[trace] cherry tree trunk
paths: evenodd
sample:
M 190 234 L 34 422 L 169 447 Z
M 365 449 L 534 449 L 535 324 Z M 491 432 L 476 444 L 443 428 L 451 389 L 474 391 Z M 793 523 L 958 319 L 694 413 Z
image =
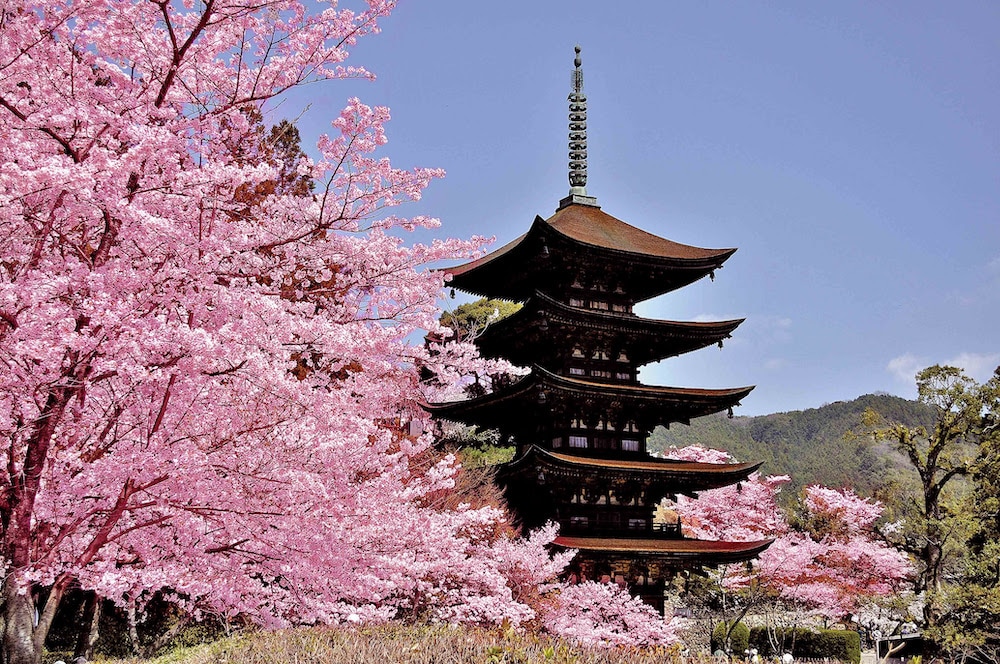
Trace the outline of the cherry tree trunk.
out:
M 4 627 L 2 636 L 3 660 L 4 664 L 40 664 L 42 652 L 41 644 L 35 641 L 35 608 L 30 595 L 18 593 L 16 585 L 8 580 L 3 583 L 3 609 Z
M 83 616 L 83 627 L 80 632 L 74 652 L 74 658 L 81 657 L 89 661 L 93 658 L 95 646 L 99 636 L 99 626 L 101 614 L 102 600 L 95 591 L 89 591 L 86 597 Z

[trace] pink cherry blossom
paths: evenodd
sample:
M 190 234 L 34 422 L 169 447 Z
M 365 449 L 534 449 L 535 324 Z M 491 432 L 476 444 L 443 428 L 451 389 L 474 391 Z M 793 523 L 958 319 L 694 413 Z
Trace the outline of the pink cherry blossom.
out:
M 713 573 L 721 588 L 730 592 L 753 588 L 767 590 L 755 597 L 774 596 L 785 602 L 819 611 L 828 617 L 839 617 L 854 612 L 864 601 L 895 593 L 912 573 L 912 566 L 906 555 L 882 541 L 875 527 L 883 509 L 880 503 L 857 496 L 853 491 L 811 486 L 803 493 L 801 526 L 793 528 L 776 500 L 782 485 L 790 481 L 787 476 L 765 476 L 755 473 L 740 484 L 704 492 L 696 499 L 680 496 L 670 507 L 681 516 L 686 535 L 713 540 L 746 541 L 774 538 L 773 544 L 757 558 L 750 570 L 741 565 L 725 566 Z M 672 458 L 719 462 L 732 461 L 730 456 L 696 447 L 669 451 Z
M 423 611 L 450 621 L 519 623 L 535 616 L 533 586 L 550 581 L 565 562 L 544 550 L 553 533 L 515 540 L 500 511 L 490 508 L 438 509 L 433 498 L 453 486 L 456 463 L 430 454 L 431 436 L 406 436 L 408 422 L 424 419 L 418 367 L 440 372 L 435 389 L 446 389 L 470 370 L 493 371 L 460 343 L 425 349 L 422 331 L 441 332 L 436 304 L 444 277 L 429 266 L 479 254 L 483 238 L 407 245 L 402 232 L 439 225 L 433 218 L 389 215 L 444 173 L 436 168 L 396 169 L 384 154 L 388 110 L 350 98 L 312 158 L 285 165 L 269 154 L 257 118 L 273 118 L 282 93 L 305 82 L 371 76 L 365 69 L 346 64 L 352 45 L 377 29 L 395 2 L 370 0 L 354 11 L 331 1 L 308 7 L 296 0 L 175 2 L 127 0 L 13 0 L 4 5 L 0 35 L 0 396 L 0 425 L 6 454 L 0 496 L 6 661 L 35 661 L 61 594 L 73 583 L 123 603 L 141 603 L 164 587 L 186 608 L 252 616 L 264 625 L 382 619 Z M 36 627 L 29 586 L 51 587 Z M 297 192 L 280 174 L 309 178 L 312 188 Z

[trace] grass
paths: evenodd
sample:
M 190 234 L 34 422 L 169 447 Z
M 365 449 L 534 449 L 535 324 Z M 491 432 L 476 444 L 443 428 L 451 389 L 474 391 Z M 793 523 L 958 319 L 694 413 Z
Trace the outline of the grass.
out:
M 679 660 L 678 650 L 671 648 L 584 648 L 562 641 L 517 633 L 513 630 L 490 630 L 475 628 L 459 628 L 442 625 L 417 626 L 388 625 L 379 627 L 303 628 L 273 632 L 256 632 L 241 634 L 198 646 L 177 649 L 152 660 L 104 660 L 108 664 L 464 664 L 658 664 Z

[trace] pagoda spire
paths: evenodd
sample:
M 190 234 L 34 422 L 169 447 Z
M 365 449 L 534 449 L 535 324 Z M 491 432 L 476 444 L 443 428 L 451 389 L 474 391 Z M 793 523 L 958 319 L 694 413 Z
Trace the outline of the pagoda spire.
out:
M 598 207 L 595 197 L 588 196 L 586 192 L 587 174 L 587 98 L 583 91 L 583 75 L 581 54 L 581 48 L 578 44 L 575 48 L 574 68 L 571 80 L 571 91 L 568 97 L 569 105 L 569 195 L 560 201 L 559 210 L 571 204 L 580 204 Z

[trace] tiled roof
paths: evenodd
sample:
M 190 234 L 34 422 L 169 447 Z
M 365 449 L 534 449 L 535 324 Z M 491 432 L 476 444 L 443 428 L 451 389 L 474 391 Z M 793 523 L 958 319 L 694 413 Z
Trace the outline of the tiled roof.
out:
M 557 546 L 591 552 L 642 554 L 685 557 L 699 556 L 731 558 L 735 556 L 748 558 L 758 554 L 769 546 L 773 540 L 763 540 L 751 542 L 735 542 L 689 539 L 632 539 L 567 537 L 559 536 L 552 542 Z

